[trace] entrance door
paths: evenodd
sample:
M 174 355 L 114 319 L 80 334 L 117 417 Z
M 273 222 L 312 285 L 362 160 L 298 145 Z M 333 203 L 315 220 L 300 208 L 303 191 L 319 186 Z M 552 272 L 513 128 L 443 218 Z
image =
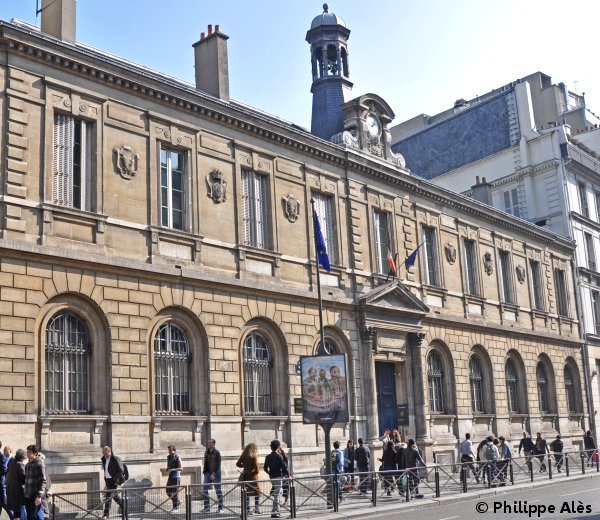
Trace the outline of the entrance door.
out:
M 378 409 L 379 435 L 381 436 L 385 429 L 393 429 L 397 427 L 396 407 L 397 405 L 396 397 L 395 374 L 395 367 L 393 363 L 380 362 L 376 362 L 377 397 Z

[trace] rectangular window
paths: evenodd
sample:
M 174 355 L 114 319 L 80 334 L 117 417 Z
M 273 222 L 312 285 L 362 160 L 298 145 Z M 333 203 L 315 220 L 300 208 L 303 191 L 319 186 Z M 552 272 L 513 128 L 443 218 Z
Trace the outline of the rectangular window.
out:
M 569 316 L 568 310 L 567 289 L 565 271 L 561 269 L 555 268 L 554 272 L 555 274 L 556 297 L 557 303 L 557 311 L 559 315 L 564 316 Z
M 596 271 L 596 264 L 595 253 L 592 235 L 588 233 L 584 233 L 585 243 L 585 250 L 588 267 L 591 271 Z
M 518 188 L 513 188 L 513 189 L 503 192 L 504 202 L 504 208 L 506 212 L 520 218 L 520 213 L 518 195 Z
M 508 303 L 514 303 L 512 285 L 510 254 L 508 251 L 499 251 L 500 265 L 500 272 L 502 288 L 502 301 Z
M 530 260 L 531 282 L 532 286 L 533 304 L 533 308 L 537 310 L 544 310 L 542 284 L 540 262 L 532 260 Z
M 587 199 L 587 195 L 586 186 L 584 182 L 579 182 L 578 185 L 579 196 L 581 212 L 582 215 L 589 218 L 589 209 Z
M 313 193 L 312 196 L 315 202 L 314 207 L 318 217 L 325 244 L 331 265 L 336 262 L 334 215 L 333 208 L 333 198 L 330 196 L 318 193 Z
M 268 230 L 267 205 L 267 185 L 268 177 L 257 173 L 251 170 L 242 170 L 242 198 L 243 220 L 243 244 L 262 249 L 269 249 Z
M 477 275 L 477 269 L 476 246 L 475 242 L 472 240 L 464 240 L 465 264 L 467 287 L 467 293 L 471 295 L 479 295 L 479 287 Z
M 432 286 L 439 286 L 440 284 L 438 269 L 438 264 L 437 247 L 435 233 L 435 228 L 423 227 L 424 249 L 424 258 L 426 270 L 426 283 Z
M 599 335 L 600 333 L 600 293 L 597 291 L 591 291 L 592 301 L 592 305 L 594 324 L 594 334 Z
M 161 226 L 168 227 L 174 229 L 183 230 L 185 225 L 185 186 L 186 182 L 184 153 L 168 149 L 162 148 L 160 152 L 161 180 Z
M 54 144 L 53 169 L 53 204 L 89 211 L 90 210 L 91 178 L 91 123 L 65 115 L 55 114 L 54 119 L 54 134 L 53 138 Z
M 596 192 L 595 194 L 596 212 L 596 222 L 600 222 L 600 193 Z
M 374 214 L 374 224 L 375 244 L 376 262 L 377 272 L 383 274 L 388 274 L 389 270 L 388 255 L 392 253 L 391 244 L 391 235 L 388 220 L 388 214 L 383 212 L 375 211 Z

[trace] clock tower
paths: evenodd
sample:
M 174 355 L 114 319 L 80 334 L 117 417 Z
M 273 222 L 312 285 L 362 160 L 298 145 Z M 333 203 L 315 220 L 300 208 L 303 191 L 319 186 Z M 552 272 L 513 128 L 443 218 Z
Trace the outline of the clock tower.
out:
M 351 97 L 352 84 L 349 79 L 348 52 L 348 39 L 350 32 L 343 20 L 334 14 L 329 12 L 328 5 L 323 4 L 324 12 L 313 19 L 311 27 L 306 36 L 306 41 L 311 45 L 311 58 L 313 83 L 311 89 L 313 95 L 312 110 L 311 131 L 314 135 L 329 141 L 333 135 L 343 131 L 345 115 L 342 107 Z

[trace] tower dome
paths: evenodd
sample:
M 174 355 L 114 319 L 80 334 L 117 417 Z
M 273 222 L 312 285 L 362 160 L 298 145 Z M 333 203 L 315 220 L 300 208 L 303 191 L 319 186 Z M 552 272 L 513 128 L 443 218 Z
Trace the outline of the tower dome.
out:
M 329 9 L 328 4 L 324 3 L 323 6 L 323 14 L 319 15 L 314 18 L 311 24 L 311 30 L 319 26 L 328 25 L 339 25 L 346 28 L 345 22 L 339 17 L 333 13 L 329 13 Z

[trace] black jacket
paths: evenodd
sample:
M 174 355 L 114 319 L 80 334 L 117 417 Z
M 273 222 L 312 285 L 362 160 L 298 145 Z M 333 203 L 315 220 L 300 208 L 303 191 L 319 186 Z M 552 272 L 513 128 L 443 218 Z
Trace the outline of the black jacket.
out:
M 273 451 L 265 457 L 264 469 L 269 475 L 270 479 L 279 478 L 283 478 L 287 471 L 285 463 L 283 458 L 279 452 Z
M 591 436 L 585 435 L 584 438 L 584 446 L 586 450 L 591 450 L 596 448 L 595 442 L 593 437 Z
M 356 448 L 355 453 L 356 462 L 359 469 L 364 469 L 368 470 L 370 465 L 370 456 L 369 449 L 363 445 Z
M 212 451 L 206 450 L 204 457 L 203 474 L 219 474 L 221 471 L 221 455 L 219 451 L 215 447 Z
M 403 460 L 405 469 L 409 469 L 417 467 L 417 463 L 422 466 L 425 466 L 425 463 L 418 450 L 415 446 L 411 447 L 404 448 Z
M 114 455 L 114 453 L 112 453 L 110 459 L 108 466 L 108 471 L 112 479 L 117 485 L 121 485 L 124 481 L 124 467 L 122 462 L 120 458 Z M 103 456 L 101 459 L 102 468 L 104 473 L 105 464 L 106 458 Z

